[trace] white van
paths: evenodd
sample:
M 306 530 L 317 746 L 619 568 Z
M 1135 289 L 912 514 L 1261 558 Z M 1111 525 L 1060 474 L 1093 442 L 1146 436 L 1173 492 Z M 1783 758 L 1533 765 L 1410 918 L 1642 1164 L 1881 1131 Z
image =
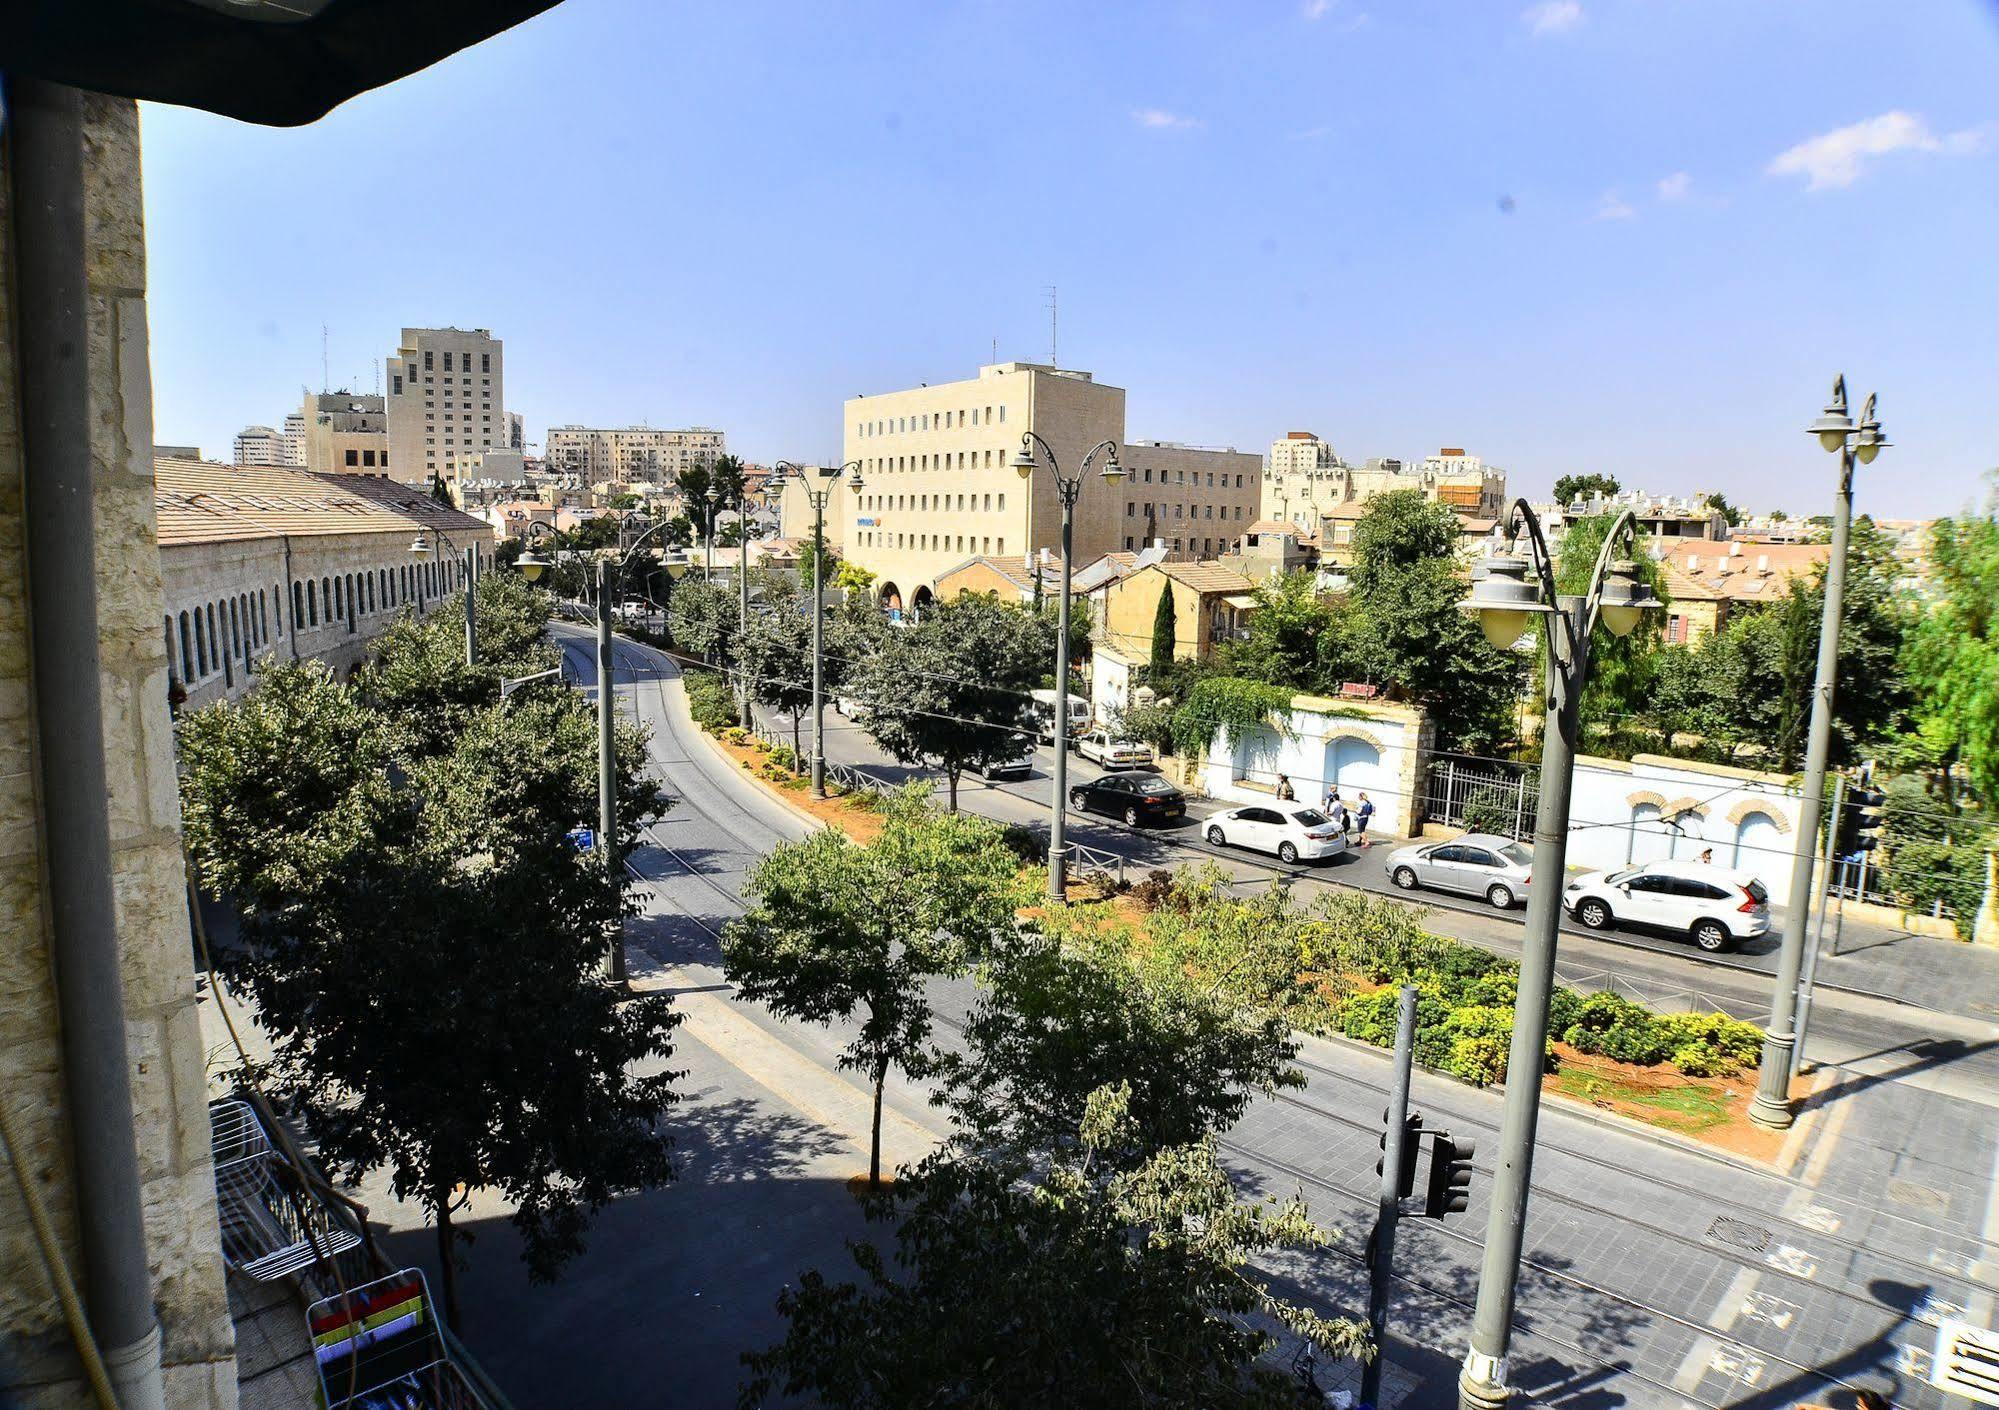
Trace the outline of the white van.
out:
M 1045 743 L 1053 742 L 1057 692 L 1051 689 L 1039 689 L 1031 692 L 1033 719 L 1038 738 Z M 1090 702 L 1085 696 L 1067 695 L 1069 720 L 1067 732 L 1072 739 L 1086 731 L 1092 718 Z

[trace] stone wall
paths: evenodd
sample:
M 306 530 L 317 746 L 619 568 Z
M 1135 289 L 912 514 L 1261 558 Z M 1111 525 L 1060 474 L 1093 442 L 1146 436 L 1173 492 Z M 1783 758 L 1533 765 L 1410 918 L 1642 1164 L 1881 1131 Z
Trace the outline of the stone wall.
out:
M 1281 730 L 1264 726 L 1232 738 L 1226 728 L 1218 727 L 1202 768 L 1202 788 L 1210 797 L 1235 802 L 1265 802 L 1272 798 L 1279 773 L 1289 778 L 1299 802 L 1318 806 L 1330 784 L 1336 784 L 1350 809 L 1364 790 L 1376 807 L 1369 834 L 1375 839 L 1416 836 L 1427 759 L 1433 746 L 1434 726 L 1420 707 L 1388 702 L 1339 700 L 1301 695 L 1294 698 Z
M 214 1196 L 204 1076 L 184 893 L 152 484 L 150 384 L 137 108 L 130 100 L 86 98 L 89 339 L 101 646 L 112 853 L 130 1057 L 154 1294 L 163 1332 L 168 1405 L 201 1409 L 236 1406 L 236 1371 Z M 38 728 L 74 726 L 34 719 L 22 534 L 23 486 L 12 289 L 0 282 L 0 937 L 0 1097 L 24 1146 L 23 1160 L 49 1205 L 73 1272 L 79 1259 L 55 1004 L 42 891 L 41 830 L 35 746 Z M 44 1410 L 92 1405 L 10 1172 L 0 1179 L 0 1403 Z M 0 270 L 11 270 L 13 217 L 0 178 Z

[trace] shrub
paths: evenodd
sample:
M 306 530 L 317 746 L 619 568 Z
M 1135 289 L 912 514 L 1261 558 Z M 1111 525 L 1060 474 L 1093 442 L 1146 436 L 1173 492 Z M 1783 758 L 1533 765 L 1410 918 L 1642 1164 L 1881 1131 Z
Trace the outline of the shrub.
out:
M 796 754 L 789 745 L 779 744 L 770 748 L 770 763 L 776 769 L 794 774 L 798 773 L 798 763 Z
M 1649 1066 L 1666 1058 L 1668 1048 L 1656 1029 L 1655 1016 L 1640 1006 L 1609 992 L 1593 993 L 1581 1002 L 1573 1022 L 1563 1032 L 1563 1039 L 1581 1052 L 1605 1056 L 1617 1061 Z
M 1514 792 L 1492 784 L 1475 789 L 1467 796 L 1462 813 L 1462 823 L 1467 831 L 1496 834 L 1505 837 L 1515 837 L 1515 825 L 1519 816 Z
M 1002 832 L 1002 842 L 1023 865 L 1039 865 L 1046 861 L 1045 844 L 1033 830 L 1021 824 L 1006 824 Z M 1154 876 L 1167 876 L 1162 871 Z
M 1577 1021 L 1583 1001 L 1582 995 L 1560 984 L 1552 987 L 1548 1030 L 1554 1034 L 1564 1035 L 1565 1042 L 1567 1030 Z
M 1696 1077 L 1724 1077 L 1760 1065 L 1762 1033 L 1753 1025 L 1721 1013 L 1678 1013 L 1659 1016 L 1653 1021 L 1673 1065 L 1684 1074 Z
M 713 735 L 739 724 L 732 692 L 719 674 L 708 671 L 688 671 L 684 678 L 690 713 L 697 725 Z
M 1452 1039 L 1447 1068 L 1454 1075 L 1482 1086 L 1491 1085 L 1505 1075 L 1509 1051 L 1509 1041 L 1483 1035 L 1474 1035 Z
M 1172 874 L 1164 870 L 1154 870 L 1132 887 L 1131 894 L 1135 901 L 1147 911 L 1158 911 L 1171 901 L 1174 887 Z

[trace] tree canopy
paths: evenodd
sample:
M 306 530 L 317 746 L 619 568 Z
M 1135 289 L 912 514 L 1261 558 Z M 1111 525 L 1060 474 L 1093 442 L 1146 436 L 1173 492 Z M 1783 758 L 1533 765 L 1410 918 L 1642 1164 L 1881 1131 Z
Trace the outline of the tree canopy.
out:
M 196 712 L 182 723 L 183 805 L 189 850 L 205 887 L 237 906 L 242 943 L 219 958 L 230 978 L 245 985 L 273 1047 L 262 1080 L 305 1121 L 330 1169 L 347 1177 L 386 1167 L 397 1195 L 427 1206 L 438 1230 L 447 1313 L 455 1317 L 457 1256 L 452 1221 L 468 1190 L 495 1188 L 510 1201 L 531 1275 L 545 1279 L 581 1247 L 589 1216 L 614 1194 L 670 1179 L 669 1138 L 656 1124 L 675 1099 L 662 1066 L 676 1019 L 668 995 L 621 997 L 599 979 L 627 904 L 619 872 L 578 853 L 566 835 L 596 818 L 596 727 L 589 707 L 569 690 L 531 689 L 500 705 L 499 678 L 544 664 L 543 647 L 522 651 L 539 597 L 496 577 L 479 588 L 486 654 L 477 668 L 462 668 L 462 627 L 453 611 L 399 621 L 360 683 L 339 685 L 316 663 L 265 662 L 258 689 L 239 703 Z M 621 858 L 665 799 L 643 775 L 644 736 L 630 729 L 618 737 L 621 833 L 605 842 Z
M 1910 635 L 1905 658 L 1912 677 L 1925 685 L 1914 712 L 1917 730 L 1940 760 L 1959 763 L 1988 808 L 1999 808 L 1999 490 L 1981 513 L 1967 512 L 1937 521 L 1932 534 L 1931 562 L 1938 593 L 1929 611 Z
M 1558 505 L 1566 506 L 1580 499 L 1587 500 L 1594 496 L 1608 497 L 1617 494 L 1621 488 L 1619 481 L 1608 475 L 1593 473 L 1563 475 L 1556 480 L 1553 490 L 1553 498 Z

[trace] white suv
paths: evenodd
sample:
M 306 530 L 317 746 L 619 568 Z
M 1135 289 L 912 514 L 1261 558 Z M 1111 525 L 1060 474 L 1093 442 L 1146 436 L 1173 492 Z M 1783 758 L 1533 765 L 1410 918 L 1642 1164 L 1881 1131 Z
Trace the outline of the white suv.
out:
M 1712 953 L 1728 950 L 1742 940 L 1767 933 L 1770 925 L 1767 890 L 1751 873 L 1688 861 L 1666 861 L 1606 873 L 1590 873 L 1567 884 L 1562 904 L 1583 925 L 1595 930 L 1619 923 L 1651 929 L 1670 930 L 1690 937 L 1700 949 Z

